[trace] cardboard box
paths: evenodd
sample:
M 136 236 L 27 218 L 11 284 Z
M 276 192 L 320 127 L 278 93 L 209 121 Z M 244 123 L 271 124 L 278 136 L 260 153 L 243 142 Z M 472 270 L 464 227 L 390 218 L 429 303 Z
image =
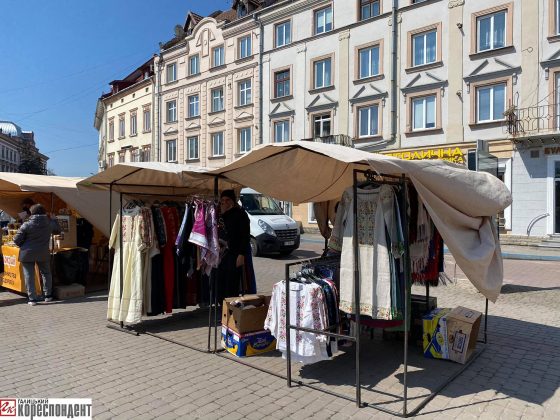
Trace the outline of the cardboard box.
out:
M 64 300 L 72 298 L 81 297 L 85 295 L 85 287 L 80 284 L 74 283 L 70 285 L 63 285 L 54 287 L 54 296 L 60 300 Z
M 482 315 L 480 312 L 459 306 L 446 315 L 448 352 L 449 359 L 458 363 L 464 364 L 470 358 L 476 346 Z
M 77 246 L 77 230 L 76 217 L 73 216 L 63 215 L 56 216 L 59 225 L 61 229 L 61 233 L 59 235 L 55 235 L 55 243 L 57 248 L 69 248 Z
M 436 308 L 427 315 L 423 316 L 423 348 L 424 356 L 428 358 L 443 359 L 448 359 L 447 336 L 447 329 L 446 316 L 452 310 L 449 308 Z
M 276 346 L 276 340 L 269 331 L 264 330 L 245 334 L 239 334 L 231 329 L 224 326 L 222 326 L 222 347 L 232 354 L 238 357 L 247 357 L 275 350 Z
M 264 324 L 268 310 L 271 295 L 246 295 L 241 297 L 235 297 L 225 298 L 223 302 L 222 321 L 222 325 L 227 327 L 239 334 L 264 330 Z M 252 305 L 257 306 L 252 308 L 240 308 L 230 304 L 234 301 L 240 301 L 245 305 Z

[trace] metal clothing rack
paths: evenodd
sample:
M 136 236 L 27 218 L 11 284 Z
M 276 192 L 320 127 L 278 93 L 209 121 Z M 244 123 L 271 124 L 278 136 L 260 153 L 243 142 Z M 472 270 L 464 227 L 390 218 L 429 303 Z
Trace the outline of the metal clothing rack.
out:
M 208 338 L 207 353 L 215 353 L 218 351 L 217 346 L 218 313 L 217 290 L 218 285 L 216 269 L 212 269 L 209 279 L 209 302 L 210 300 L 208 315 Z M 204 351 L 199 348 L 183 343 L 163 337 L 155 333 L 148 332 L 141 328 L 125 325 L 123 321 L 118 322 L 114 321 L 109 321 L 106 327 L 119 331 L 139 336 L 141 332 L 154 337 L 169 341 L 187 348 L 198 351 Z M 122 299 L 123 287 L 123 273 L 124 271 L 122 253 L 123 245 L 122 228 L 123 216 L 123 192 L 119 191 L 120 232 L 119 237 L 121 253 L 119 259 L 120 281 L 120 294 Z M 111 224 L 112 214 L 112 200 L 113 186 L 126 177 L 126 176 L 109 184 L 109 232 L 112 228 Z M 129 194 L 147 197 L 177 197 L 176 194 L 161 193 L 163 194 L 154 193 L 144 194 L 135 192 Z M 110 290 L 112 271 L 111 251 L 109 249 L 108 274 L 108 290 Z M 214 201 L 218 201 L 218 192 L 219 176 L 214 177 Z M 214 346 L 212 350 L 211 343 L 212 328 L 214 331 Z M 127 187 L 141 187 L 144 185 L 134 184 L 126 184 Z M 197 194 L 190 193 L 182 196 L 195 197 Z M 167 186 L 160 186 L 163 188 L 170 188 Z M 152 188 L 157 186 L 151 185 Z
M 411 269 L 408 238 L 407 200 L 408 184 L 404 174 L 400 176 L 377 174 L 369 170 L 363 170 L 353 169 L 353 210 L 354 218 L 353 251 L 355 264 L 354 273 L 354 317 L 356 324 L 360 326 L 360 286 L 359 257 L 357 205 L 358 174 L 362 174 L 369 181 L 373 181 L 379 184 L 397 185 L 401 187 L 398 195 L 404 239 L 404 277 L 405 281 L 404 294 L 405 309 L 404 314 L 403 384 L 403 403 L 402 412 L 392 410 L 376 405 L 370 405 L 362 402 L 361 394 L 360 363 L 360 327 L 356 328 L 354 335 L 339 334 L 326 330 L 316 330 L 308 328 L 299 327 L 290 323 L 290 302 L 289 293 L 290 267 L 301 264 L 303 262 L 288 263 L 285 270 L 286 318 L 286 340 L 287 386 L 292 388 L 291 361 L 291 329 L 355 342 L 355 403 L 359 408 L 368 406 L 377 410 L 400 417 L 408 417 L 417 413 L 445 387 L 464 371 L 482 352 L 475 353 L 463 367 L 417 405 L 414 410 L 408 412 L 408 338 L 409 328 L 408 324 L 409 304 L 409 293 L 408 286 L 411 282 Z M 298 384 L 344 399 L 351 399 L 346 395 L 327 390 L 316 385 L 298 382 Z M 488 300 L 486 299 L 484 338 L 482 342 L 486 343 L 486 335 L 488 304 Z M 429 286 L 426 284 L 426 303 L 429 303 Z M 312 261 L 321 262 L 321 257 Z

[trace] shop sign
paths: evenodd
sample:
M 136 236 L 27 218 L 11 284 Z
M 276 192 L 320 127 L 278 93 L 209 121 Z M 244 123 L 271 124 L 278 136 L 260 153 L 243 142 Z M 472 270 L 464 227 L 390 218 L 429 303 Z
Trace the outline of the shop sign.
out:
M 545 155 L 560 154 L 560 147 L 558 146 L 554 147 L 545 147 L 544 149 L 544 153 Z
M 460 164 L 465 164 L 465 158 L 463 153 L 459 147 L 454 148 L 456 149 L 449 148 L 445 149 L 444 148 L 423 150 L 392 153 L 387 155 L 391 156 L 406 160 L 415 160 L 436 159 L 440 159 Z

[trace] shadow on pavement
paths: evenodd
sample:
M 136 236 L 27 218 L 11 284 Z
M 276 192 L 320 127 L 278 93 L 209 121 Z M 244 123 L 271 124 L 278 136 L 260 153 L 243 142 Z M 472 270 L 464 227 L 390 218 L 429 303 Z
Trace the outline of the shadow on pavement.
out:
M 510 284 L 504 284 L 501 289 L 502 294 L 522 293 L 531 292 L 536 292 L 550 290 L 560 290 L 560 287 L 539 287 L 529 286 Z

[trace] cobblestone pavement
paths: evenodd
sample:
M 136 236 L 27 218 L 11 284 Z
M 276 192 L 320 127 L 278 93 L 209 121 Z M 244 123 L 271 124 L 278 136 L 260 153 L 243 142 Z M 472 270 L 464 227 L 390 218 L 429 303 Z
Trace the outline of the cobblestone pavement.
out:
M 0 290 L 0 369 L 0 397 L 89 397 L 93 399 L 95 418 L 225 418 L 229 419 L 252 418 L 387 418 L 391 417 L 370 408 L 358 409 L 352 402 L 304 387 L 287 388 L 285 380 L 214 355 L 189 349 L 145 334 L 134 336 L 105 328 L 106 295 L 90 295 L 84 298 L 28 307 L 22 297 Z M 560 419 L 560 262 L 504 260 L 505 284 L 497 304 L 489 304 L 488 346 L 472 365 L 430 402 L 419 414 L 417 418 L 504 419 L 527 418 Z M 446 269 L 456 284 L 430 289 L 441 307 L 461 305 L 484 311 L 484 300 L 456 268 L 452 257 L 446 257 Z M 317 256 L 322 245 L 317 242 L 304 242 L 292 257 L 257 258 L 255 262 L 260 290 L 266 291 L 283 276 L 285 262 Z M 387 382 L 401 390 L 399 374 L 379 367 L 392 381 Z M 326 363 L 325 368 L 337 373 L 335 360 Z M 443 366 L 456 367 L 451 362 L 436 361 Z M 413 293 L 424 293 L 424 289 L 415 287 Z M 377 357 L 368 353 L 362 357 Z

